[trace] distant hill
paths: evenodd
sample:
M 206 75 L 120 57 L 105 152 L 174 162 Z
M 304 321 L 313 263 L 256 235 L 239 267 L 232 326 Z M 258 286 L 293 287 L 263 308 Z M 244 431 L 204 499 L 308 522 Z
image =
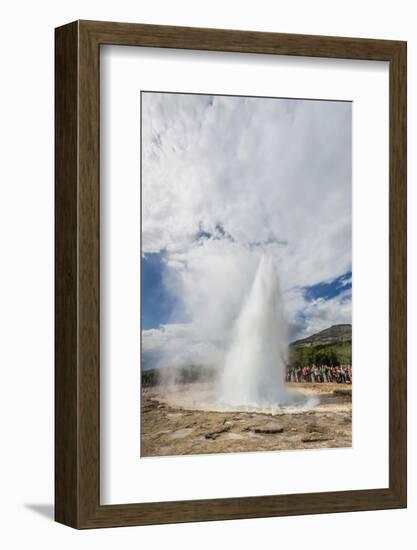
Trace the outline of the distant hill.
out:
M 297 340 L 291 343 L 290 346 L 305 346 L 344 343 L 352 340 L 352 324 L 337 324 L 323 330 L 303 339 Z
M 330 327 L 303 339 L 297 340 L 291 343 L 289 349 L 289 356 L 291 365 L 302 365 L 300 366 L 315 364 L 319 365 L 324 364 L 330 365 L 347 364 L 351 364 L 352 360 L 352 326 L 349 324 L 338 324 Z

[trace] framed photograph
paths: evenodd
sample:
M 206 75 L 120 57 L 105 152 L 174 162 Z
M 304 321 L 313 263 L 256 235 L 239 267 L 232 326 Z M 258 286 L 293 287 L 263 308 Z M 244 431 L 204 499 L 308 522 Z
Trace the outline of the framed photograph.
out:
M 77 21 L 56 29 L 56 500 L 55 519 L 75 529 L 398 508 L 406 507 L 406 42 L 85 21 Z

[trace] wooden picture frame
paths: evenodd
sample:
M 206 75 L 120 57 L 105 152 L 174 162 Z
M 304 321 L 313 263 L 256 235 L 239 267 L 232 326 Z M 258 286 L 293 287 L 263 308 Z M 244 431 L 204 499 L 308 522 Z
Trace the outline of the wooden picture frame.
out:
M 55 442 L 55 517 L 57 521 L 75 528 L 94 528 L 184 522 L 401 508 L 406 507 L 406 42 L 238 31 L 87 21 L 77 21 L 56 29 L 56 166 L 56 223 Z M 137 503 L 118 505 L 100 505 L 99 487 L 100 406 L 99 303 L 99 200 L 99 66 L 100 46 L 105 44 L 252 53 L 346 59 L 389 61 L 389 209 L 389 488 L 379 489 L 168 502 Z

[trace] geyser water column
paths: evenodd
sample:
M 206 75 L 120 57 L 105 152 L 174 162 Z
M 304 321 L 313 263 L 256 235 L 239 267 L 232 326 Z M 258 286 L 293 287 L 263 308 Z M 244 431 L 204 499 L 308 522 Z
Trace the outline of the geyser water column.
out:
M 284 377 L 288 350 L 287 324 L 285 318 L 278 277 L 273 260 L 265 254 L 261 258 L 251 289 L 243 304 L 234 328 L 231 344 L 226 356 L 224 368 L 221 379 L 221 401 L 224 405 L 240 407 L 276 407 L 290 405 L 296 400 L 287 390 Z

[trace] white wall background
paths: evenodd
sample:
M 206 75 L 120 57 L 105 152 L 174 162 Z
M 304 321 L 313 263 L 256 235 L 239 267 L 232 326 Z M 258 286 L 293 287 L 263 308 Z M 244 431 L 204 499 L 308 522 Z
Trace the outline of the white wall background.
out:
M 380 550 L 396 547 L 407 549 L 416 547 L 415 520 L 417 516 L 417 349 L 414 335 L 417 328 L 417 205 L 416 175 L 417 121 L 417 19 L 412 1 L 399 0 L 395 2 L 363 0 L 342 3 L 326 0 L 285 2 L 214 0 L 207 2 L 156 0 L 141 3 L 124 0 L 78 0 L 51 2 L 7 1 L 1 7 L 1 32 L 0 137 L 1 143 L 0 182 L 0 366 L 2 375 L 0 387 L 0 544 L 7 549 L 33 547 L 56 548 L 104 548 L 165 547 L 185 549 L 223 547 L 251 548 L 263 546 L 300 548 L 349 549 L 371 543 Z M 397 39 L 408 40 L 409 66 L 408 80 L 409 98 L 409 469 L 409 506 L 407 510 L 165 526 L 78 532 L 52 522 L 53 478 L 53 161 L 54 27 L 79 18 L 135 22 Z

